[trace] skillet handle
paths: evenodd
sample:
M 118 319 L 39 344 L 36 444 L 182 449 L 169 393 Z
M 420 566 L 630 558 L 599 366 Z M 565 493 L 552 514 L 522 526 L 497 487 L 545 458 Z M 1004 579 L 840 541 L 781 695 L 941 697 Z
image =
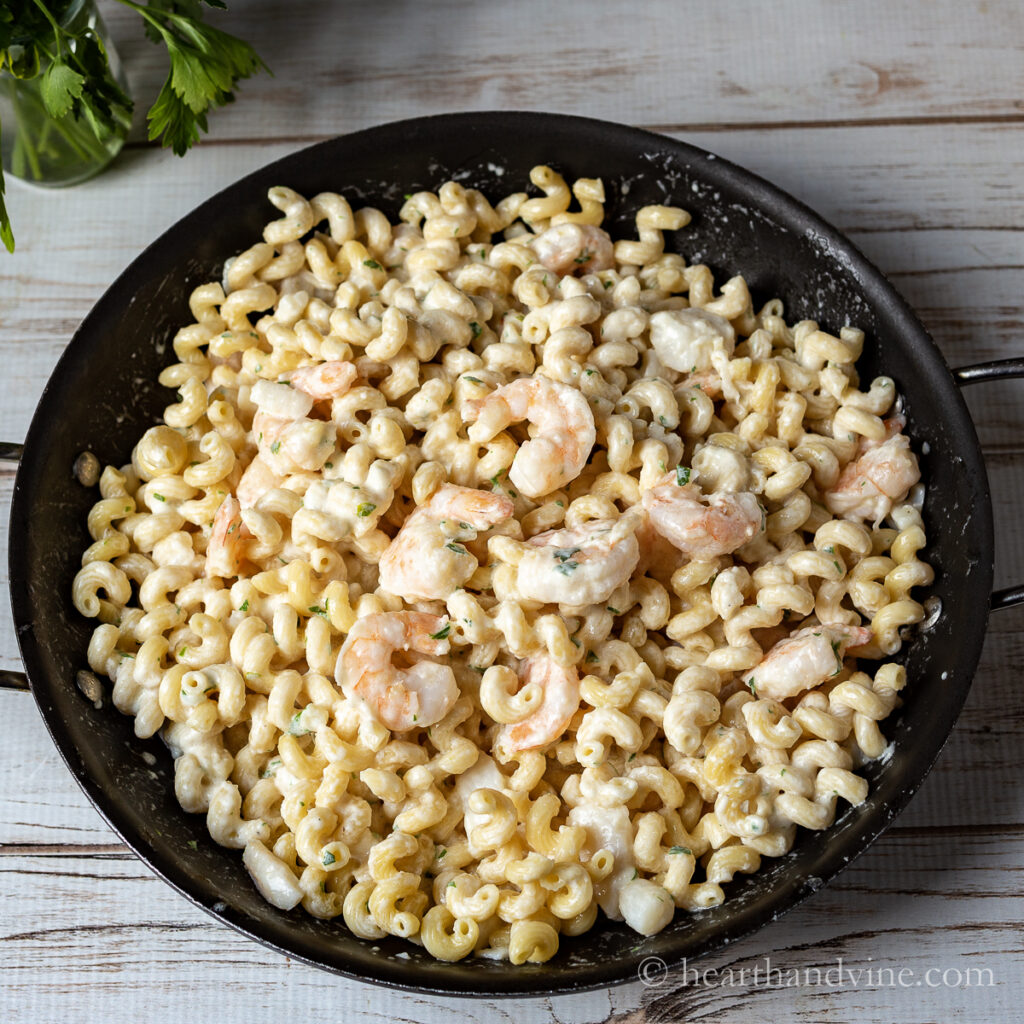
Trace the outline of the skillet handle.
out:
M 0 674 L 0 690 L 5 689 L 29 692 L 29 686 L 27 678 L 23 673 L 3 670 Z M 23 452 L 23 445 L 5 442 L 0 442 L 0 462 L 19 463 Z
M 1011 379 L 1024 377 L 1024 358 L 1016 357 L 1004 360 L 1000 360 L 963 367 L 953 370 L 954 378 L 961 387 L 972 384 L 1002 379 Z M 991 596 L 990 606 L 993 611 L 1024 604 L 1024 584 L 995 591 Z
M 7 690 L 29 692 L 30 690 L 28 680 L 25 674 L 18 672 L 5 670 L 0 672 L 0 690 Z

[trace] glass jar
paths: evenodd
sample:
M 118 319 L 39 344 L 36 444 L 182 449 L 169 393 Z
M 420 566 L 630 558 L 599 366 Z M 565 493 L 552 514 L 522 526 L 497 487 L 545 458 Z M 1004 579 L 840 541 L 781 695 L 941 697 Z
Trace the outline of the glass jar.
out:
M 41 53 L 39 66 L 24 77 L 15 77 L 6 69 L 0 74 L 0 155 L 5 172 L 37 185 L 55 187 L 73 185 L 96 174 L 110 163 L 122 147 L 131 123 L 130 109 L 114 106 L 113 128 L 99 127 L 99 136 L 84 115 L 76 119 L 71 112 L 60 118 L 51 118 L 43 102 L 41 87 L 48 59 Z M 48 5 L 61 27 L 76 37 L 90 36 L 99 42 L 108 57 L 110 78 L 127 95 L 127 85 L 119 59 L 93 0 L 69 0 L 61 14 L 58 4 Z M 10 49 L 13 54 L 18 46 L 31 45 L 29 40 L 15 40 Z M 69 44 L 74 53 L 82 44 L 77 41 Z

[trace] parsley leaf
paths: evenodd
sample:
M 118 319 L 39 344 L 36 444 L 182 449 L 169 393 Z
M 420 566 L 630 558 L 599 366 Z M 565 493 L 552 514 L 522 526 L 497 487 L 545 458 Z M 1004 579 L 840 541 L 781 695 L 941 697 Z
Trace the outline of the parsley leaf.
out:
M 75 100 L 81 98 L 85 81 L 85 77 L 60 59 L 51 64 L 43 74 L 40 86 L 40 92 L 48 114 L 54 119 L 59 120 L 71 112 Z
M 363 502 L 357 508 L 357 515 L 360 517 L 367 517 L 375 511 L 377 507 L 376 504 L 368 502 Z
M 150 141 L 159 139 L 164 147 L 170 146 L 175 154 L 181 156 L 207 129 L 206 115 L 210 109 L 225 105 L 233 100 L 233 90 L 241 80 L 268 68 L 252 47 L 236 37 L 206 24 L 199 19 L 199 4 L 189 4 L 187 14 L 181 11 L 182 3 L 150 0 L 145 7 L 130 0 L 118 1 L 136 11 L 145 21 L 149 38 L 164 43 L 170 58 L 170 72 L 148 115 Z
M 572 556 L 578 553 L 581 549 L 577 547 L 572 548 L 556 549 L 553 552 L 553 556 L 557 564 L 554 567 L 556 571 L 565 576 L 569 576 L 579 565 L 578 561 L 572 560 Z
M 689 467 L 677 466 L 675 471 L 676 475 L 676 481 L 679 486 L 683 486 L 689 483 L 691 475 L 691 470 Z
M 442 640 L 447 638 L 450 632 L 451 627 L 451 623 L 447 622 L 438 632 L 429 635 L 432 640 Z

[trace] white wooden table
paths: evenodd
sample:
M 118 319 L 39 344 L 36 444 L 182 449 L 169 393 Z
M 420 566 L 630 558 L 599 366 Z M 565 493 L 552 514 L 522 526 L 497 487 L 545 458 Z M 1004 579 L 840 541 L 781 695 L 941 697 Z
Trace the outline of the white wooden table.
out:
M 746 0 L 713 6 L 649 0 L 646 4 L 382 0 L 372 4 L 238 0 L 224 24 L 256 45 L 276 73 L 245 83 L 234 106 L 213 116 L 210 136 L 183 161 L 145 144 L 141 117 L 164 77 L 161 57 L 126 10 L 101 0 L 139 105 L 132 142 L 108 173 L 76 189 L 48 194 L 8 182 L 20 249 L 0 259 L 0 438 L 21 440 L 44 382 L 78 322 L 117 273 L 154 237 L 214 191 L 259 165 L 313 141 L 391 119 L 461 109 L 540 109 L 585 114 L 647 127 L 694 142 L 759 172 L 810 204 L 851 236 L 909 297 L 952 365 L 1024 353 L 1024 59 L 1024 7 L 1012 0 L 838 3 Z M 875 1021 L 1024 1019 L 1024 790 L 1020 785 L 1024 724 L 1019 667 L 1024 657 L 1024 609 L 994 616 L 971 697 L 935 770 L 895 826 L 838 879 L 788 916 L 698 966 L 721 972 L 713 983 L 686 984 L 680 975 L 575 997 L 510 1002 L 427 998 L 334 978 L 271 953 L 208 918 L 152 876 L 101 822 L 58 759 L 29 696 L 0 692 L 0 1019 L 21 1024 L 279 1020 L 440 1021 L 450 1014 L 481 1021 Z M 998 586 L 1024 580 L 1024 382 L 1006 382 L 969 395 L 988 462 L 996 508 Z M 822 984 L 783 988 L 752 980 L 767 955 L 782 970 L 821 968 Z M 19 667 L 5 588 L 0 621 L 0 668 Z M 840 957 L 845 972 L 839 985 L 827 982 Z M 0 483 L 9 502 L 12 474 L 5 471 Z

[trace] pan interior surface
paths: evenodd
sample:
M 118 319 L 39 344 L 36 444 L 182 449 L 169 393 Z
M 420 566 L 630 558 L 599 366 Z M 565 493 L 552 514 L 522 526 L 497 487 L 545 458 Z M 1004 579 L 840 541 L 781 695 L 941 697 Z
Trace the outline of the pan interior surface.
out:
M 992 526 L 987 480 L 972 422 L 939 352 L 903 301 L 854 247 L 806 208 L 754 176 L 695 148 L 645 132 L 582 118 L 530 113 L 476 113 L 399 122 L 324 142 L 257 171 L 209 200 L 151 245 L 109 289 L 80 327 L 47 385 L 29 432 L 11 511 L 10 579 L 16 626 L 28 675 L 48 728 L 71 770 L 101 813 L 148 865 L 194 902 L 247 934 L 293 957 L 351 977 L 424 991 L 499 995 L 570 992 L 636 979 L 639 962 L 653 955 L 670 965 L 720 948 L 775 917 L 818 888 L 885 828 L 923 779 L 957 717 L 980 655 L 992 582 Z M 868 800 L 821 833 L 801 831 L 791 853 L 728 885 L 724 906 L 677 917 L 666 930 L 646 940 L 622 925 L 603 922 L 584 936 L 564 940 L 554 961 L 518 967 L 488 960 L 438 963 L 419 947 L 391 939 L 370 943 L 354 938 L 339 921 L 316 921 L 300 909 L 285 913 L 265 903 L 250 882 L 238 851 L 222 849 L 207 835 L 204 817 L 185 813 L 174 798 L 172 759 L 161 741 L 136 739 L 131 721 L 105 701 L 97 708 L 75 688 L 93 624 L 80 618 L 70 601 L 71 584 L 90 539 L 84 524 L 96 494 L 74 482 L 70 466 L 84 448 L 107 464 L 124 465 L 135 441 L 175 397 L 155 380 L 174 355 L 169 343 L 178 327 L 190 322 L 187 299 L 195 285 L 220 278 L 223 261 L 256 241 L 274 212 L 265 199 L 268 188 L 282 183 L 306 195 L 337 190 L 354 204 L 377 206 L 394 219 L 406 193 L 435 188 L 450 178 L 480 189 L 492 200 L 525 187 L 531 166 L 548 162 L 567 177 L 602 177 L 608 196 L 606 225 L 615 237 L 635 237 L 633 214 L 649 202 L 681 205 L 693 214 L 693 224 L 668 237 L 666 249 L 711 266 L 718 284 L 741 272 L 758 303 L 781 296 L 787 322 L 812 318 L 831 332 L 849 323 L 867 332 L 860 376 L 891 375 L 904 399 L 908 428 L 928 487 L 924 513 L 936 583 L 928 592 L 943 603 L 937 622 L 903 648 L 909 677 L 903 706 L 883 724 L 892 745 L 883 757 L 861 769 L 871 786 Z

